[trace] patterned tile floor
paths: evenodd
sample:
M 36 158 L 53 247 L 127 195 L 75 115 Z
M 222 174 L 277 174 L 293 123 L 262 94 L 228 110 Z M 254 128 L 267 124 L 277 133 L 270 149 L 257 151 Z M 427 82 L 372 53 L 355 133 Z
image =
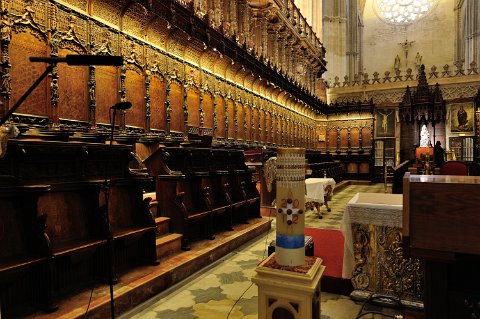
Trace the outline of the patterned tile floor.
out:
M 257 319 L 258 297 L 257 286 L 252 283 L 250 279 L 255 273 L 255 268 L 267 255 L 267 245 L 275 237 L 275 220 L 273 220 L 272 228 L 267 235 L 254 240 L 176 285 L 120 317 L 120 318 L 149 319 L 153 318 L 170 319 Z M 334 194 L 330 206 L 332 210 L 330 213 L 324 213 L 323 219 L 319 219 L 314 211 L 307 211 L 306 218 L 306 226 L 333 229 L 339 229 L 345 204 L 358 192 L 384 192 L 383 183 L 374 185 L 349 185 Z M 321 292 L 321 319 L 354 319 L 360 308 L 360 304 L 353 302 L 350 297 Z M 326 212 L 325 207 L 321 207 L 321 212 Z

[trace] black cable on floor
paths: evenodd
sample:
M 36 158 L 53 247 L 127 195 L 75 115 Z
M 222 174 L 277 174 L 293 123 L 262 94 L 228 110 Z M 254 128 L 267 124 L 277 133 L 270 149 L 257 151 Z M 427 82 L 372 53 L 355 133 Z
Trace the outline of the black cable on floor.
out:
M 228 319 L 231 313 L 236 305 L 242 298 L 245 293 L 252 287 L 254 283 L 252 281 L 251 283 L 244 291 L 235 302 L 232 306 L 230 310 L 227 315 L 226 319 Z M 261 260 L 263 261 L 265 257 L 265 253 L 267 250 L 267 242 L 271 227 L 267 230 L 267 233 L 265 239 L 265 246 Z M 271 209 L 269 209 L 268 221 L 270 222 L 271 218 Z
M 92 299 L 94 289 L 95 285 L 96 284 L 93 284 L 91 290 L 89 300 L 88 302 L 86 311 L 83 317 L 83 319 L 87 319 L 89 312 L 88 314 L 89 309 Z

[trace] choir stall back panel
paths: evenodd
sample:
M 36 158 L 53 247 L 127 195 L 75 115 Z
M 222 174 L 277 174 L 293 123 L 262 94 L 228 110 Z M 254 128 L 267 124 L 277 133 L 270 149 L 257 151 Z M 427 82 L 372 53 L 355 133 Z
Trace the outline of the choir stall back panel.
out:
M 404 243 L 406 250 L 411 256 L 424 259 L 426 263 L 425 284 L 425 311 L 427 319 L 433 318 L 437 319 L 452 318 L 460 319 L 473 318 L 479 314 L 474 305 L 480 301 L 480 295 L 478 288 L 480 281 L 480 244 L 478 228 L 480 230 L 480 210 L 478 210 L 480 178 L 473 176 L 431 175 L 412 175 L 406 173 L 403 181 L 404 203 L 403 221 Z
M 247 222 L 248 218 L 259 217 L 259 195 L 252 180 L 252 172 L 246 167 L 244 153 L 238 150 L 181 147 L 165 147 L 160 149 L 145 161 L 151 175 L 157 174 L 156 191 L 160 209 L 160 215 L 170 217 L 173 231 L 183 234 L 182 249 L 189 249 L 189 243 L 193 240 L 200 237 L 213 238 L 214 232 L 221 229 L 231 229 L 232 223 L 237 222 Z

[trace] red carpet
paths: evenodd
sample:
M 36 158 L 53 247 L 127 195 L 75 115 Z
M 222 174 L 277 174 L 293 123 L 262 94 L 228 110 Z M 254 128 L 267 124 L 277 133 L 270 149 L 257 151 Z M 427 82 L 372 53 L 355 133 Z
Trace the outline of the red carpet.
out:
M 314 243 L 314 255 L 323 259 L 323 263 L 326 267 L 324 274 L 326 276 L 338 278 L 342 277 L 343 254 L 344 238 L 340 230 L 333 230 L 314 228 L 305 228 L 305 235 L 312 236 Z

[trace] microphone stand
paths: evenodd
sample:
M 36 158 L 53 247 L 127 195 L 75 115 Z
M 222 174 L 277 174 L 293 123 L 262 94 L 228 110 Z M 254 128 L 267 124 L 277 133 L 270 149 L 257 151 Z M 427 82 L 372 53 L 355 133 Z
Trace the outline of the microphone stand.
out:
M 110 298 L 111 318 L 114 319 L 115 317 L 115 312 L 114 293 L 113 289 L 114 265 L 114 253 L 113 236 L 110 228 L 109 207 L 110 178 L 109 169 L 110 155 L 112 155 L 112 149 L 114 133 L 116 113 L 118 111 L 114 107 L 110 107 L 113 112 L 110 137 L 108 149 L 109 149 L 105 166 L 105 176 L 103 188 L 104 188 L 105 204 L 106 217 L 107 229 L 108 232 L 107 237 L 108 261 L 108 277 L 109 282 Z
M 19 99 L 13 106 L 4 116 L 0 121 L 0 126 L 4 124 L 9 118 L 18 108 L 24 101 L 33 91 L 42 81 L 53 69 L 54 68 L 54 64 L 49 64 L 44 72 L 40 76 L 31 86 Z

